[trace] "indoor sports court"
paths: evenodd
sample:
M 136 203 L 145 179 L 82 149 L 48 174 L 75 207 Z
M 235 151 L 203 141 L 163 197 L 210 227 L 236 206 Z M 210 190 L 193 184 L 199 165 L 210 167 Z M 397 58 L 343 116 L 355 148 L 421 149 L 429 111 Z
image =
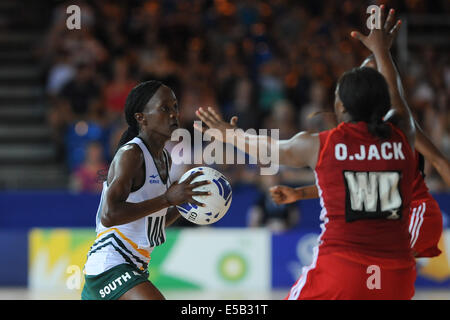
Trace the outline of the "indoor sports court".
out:
M 450 2 L 445 0 L 328 1 L 256 0 L 155 0 L 31 1 L 1 0 L 0 5 L 0 256 L 0 300 L 79 300 L 86 281 L 84 271 L 93 277 L 119 263 L 131 265 L 168 300 L 284 300 L 296 282 L 309 281 L 301 272 L 315 269 L 318 245 L 326 231 L 330 211 L 323 210 L 322 184 L 311 196 L 298 192 L 296 200 L 279 204 L 275 202 L 273 186 L 286 186 L 291 193 L 280 193 L 293 199 L 294 189 L 317 184 L 317 173 L 305 166 L 276 165 L 276 173 L 264 175 L 260 169 L 272 165 L 273 154 L 259 167 L 252 154 L 247 155 L 236 146 L 215 145 L 203 132 L 213 126 L 205 121 L 195 130 L 193 122 L 208 119 L 224 128 L 238 128 L 286 141 L 300 132 L 314 133 L 332 130 L 336 125 L 335 93 L 343 72 L 359 67 L 372 52 L 350 32 L 357 31 L 370 36 L 368 26 L 376 20 L 381 4 L 394 9 L 398 25 L 386 18 L 392 27 L 389 51 L 402 84 L 400 93 L 428 144 L 424 152 L 416 141 L 417 171 L 423 184 L 421 191 L 435 201 L 434 213 L 438 222 L 428 222 L 431 206 L 411 207 L 411 221 L 401 230 L 409 229 L 411 249 L 416 256 L 413 300 L 450 300 Z M 380 182 L 356 175 L 345 179 L 347 194 L 338 199 L 356 214 L 395 200 L 393 188 L 385 198 L 371 191 L 398 184 L 379 174 Z M 194 199 L 185 180 L 199 167 L 214 169 L 209 186 L 201 190 L 212 193 L 209 201 L 201 195 Z M 367 157 L 389 161 L 407 158 L 396 145 L 367 150 Z M 127 282 L 118 274 L 94 285 L 103 298 Z M 376 290 L 387 285 L 369 270 L 361 279 L 361 286 Z M 403 202 L 414 203 L 414 191 L 407 198 L 402 184 L 400 205 L 389 209 L 410 212 Z M 155 199 L 151 215 L 138 214 L 139 203 Z M 434 239 L 433 251 L 413 251 L 425 239 Z M 129 94 L 141 84 L 159 83 L 143 93 Z M 118 160 L 126 148 L 138 154 L 130 160 Z M 131 130 L 139 130 L 131 138 L 143 140 L 139 150 L 133 139 L 122 140 Z M 206 117 L 198 108 L 214 108 Z M 158 108 L 141 110 L 153 101 Z M 386 62 L 376 54 L 374 60 L 381 65 Z M 360 150 L 354 158 L 367 160 Z M 179 200 L 182 195 L 200 203 Z M 343 155 L 336 151 L 336 158 L 354 159 Z M 355 210 L 352 200 L 364 208 Z M 390 81 L 380 66 L 379 73 Z M 88 257 L 94 261 L 85 269 Z M 174 129 L 183 132 L 174 138 Z M 163 126 L 170 120 L 170 131 Z M 390 251 L 389 244 L 379 250 Z M 164 96 L 160 88 L 169 88 Z M 174 184 L 186 188 L 174 190 Z M 210 202 L 202 209 L 202 200 Z M 131 104 L 131 121 L 127 110 Z

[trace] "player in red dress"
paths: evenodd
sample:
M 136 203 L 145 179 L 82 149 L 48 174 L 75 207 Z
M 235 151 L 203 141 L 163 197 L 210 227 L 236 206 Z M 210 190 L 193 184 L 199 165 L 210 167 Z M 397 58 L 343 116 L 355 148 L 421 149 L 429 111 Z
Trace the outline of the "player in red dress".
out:
M 410 207 L 409 222 L 410 243 L 413 253 L 416 258 L 426 257 L 428 258 L 438 256 L 442 251 L 437 247 L 441 237 L 443 225 L 442 214 L 438 204 L 429 192 L 424 180 L 423 165 L 423 156 L 416 151 L 415 153 L 416 161 L 416 177 L 413 183 L 413 193 Z M 270 190 L 273 201 L 278 204 L 287 204 L 301 200 L 319 198 L 318 190 L 315 185 L 293 188 L 288 186 L 278 185 L 271 188 Z M 443 160 L 442 164 L 446 162 L 447 172 L 450 172 L 450 163 L 440 152 L 433 155 Z M 418 137 L 415 142 L 418 150 L 419 148 Z M 450 180 L 450 175 L 447 173 L 447 180 Z
M 425 154 L 427 159 L 436 169 L 448 186 L 450 186 L 450 162 L 428 138 L 416 122 L 416 136 L 415 147 L 419 152 L 415 151 L 415 161 L 416 165 L 410 214 L 409 232 L 411 237 L 411 247 L 416 258 L 425 257 L 433 257 L 438 256 L 441 252 L 438 245 L 442 232 L 443 224 L 441 211 L 438 204 L 429 192 L 424 179 L 424 158 L 422 154 Z M 319 197 L 316 185 L 294 188 L 279 185 L 271 188 L 270 190 L 273 201 L 278 204 L 288 204 L 299 200 L 310 199 Z M 361 66 L 365 66 L 376 68 L 373 56 L 366 59 Z M 401 83 L 399 80 L 400 92 L 402 93 Z
M 379 72 L 371 68 L 356 68 L 347 72 L 339 79 L 335 95 L 335 114 L 340 123 L 337 128 L 317 134 L 302 132 L 287 140 L 278 140 L 268 136 L 247 134 L 236 128 L 237 117 L 233 117 L 228 124 L 211 108 L 197 110 L 197 116 L 209 127 L 221 133 L 214 136 L 218 140 L 233 144 L 245 153 L 260 147 L 278 151 L 279 164 L 294 167 L 309 167 L 315 171 L 322 209 L 321 216 L 322 228 L 312 265 L 304 269 L 302 274 L 289 293 L 288 299 L 411 299 L 414 293 L 414 283 L 416 275 L 414 258 L 410 249 L 409 222 L 408 218 L 414 178 L 414 158 L 415 126 L 413 117 L 399 90 L 396 70 L 389 51 L 392 34 L 385 29 L 386 16 L 384 6 L 381 6 L 381 29 L 373 29 L 367 37 L 357 32 L 352 33 L 374 54 Z M 397 120 L 395 125 L 384 120 L 388 118 Z M 205 131 L 202 127 L 194 124 L 195 129 Z M 386 19 L 393 22 L 393 13 Z M 230 135 L 228 130 L 234 130 L 234 135 Z

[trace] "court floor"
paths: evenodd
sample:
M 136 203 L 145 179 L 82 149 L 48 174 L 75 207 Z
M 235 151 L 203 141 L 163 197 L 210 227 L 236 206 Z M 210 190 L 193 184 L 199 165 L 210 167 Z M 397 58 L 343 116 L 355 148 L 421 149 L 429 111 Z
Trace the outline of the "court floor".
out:
M 162 292 L 168 300 L 279 300 L 285 297 L 289 289 L 287 288 L 284 290 L 276 290 L 264 292 L 237 292 L 233 291 L 225 292 L 203 291 L 193 291 L 167 290 Z M 0 300 L 80 300 L 79 292 L 67 292 L 33 291 L 26 288 L 8 288 L 4 287 L 0 289 Z M 450 300 L 450 288 L 447 290 L 417 290 L 413 300 Z

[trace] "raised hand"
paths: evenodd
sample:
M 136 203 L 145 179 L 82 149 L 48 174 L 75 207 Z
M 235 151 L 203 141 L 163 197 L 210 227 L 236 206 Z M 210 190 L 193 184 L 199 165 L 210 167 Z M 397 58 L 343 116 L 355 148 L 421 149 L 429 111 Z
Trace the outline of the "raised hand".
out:
M 233 129 L 237 129 L 237 122 L 238 118 L 236 116 L 232 117 L 229 123 L 223 120 L 221 115 L 216 111 L 212 108 L 208 107 L 207 109 L 199 108 L 196 112 L 197 117 L 203 122 L 210 128 L 219 130 L 222 134 L 221 137 L 214 137 L 224 142 L 226 135 L 226 130 Z M 194 123 L 194 129 L 204 132 L 206 129 L 203 128 Z
M 380 30 L 375 28 L 371 30 L 368 36 L 366 36 L 361 33 L 357 31 L 352 31 L 351 36 L 359 40 L 370 50 L 374 53 L 378 50 L 389 50 L 397 34 L 401 24 L 401 20 L 397 20 L 395 23 L 395 10 L 391 9 L 387 17 L 385 11 L 385 6 L 381 4 L 380 8 L 381 12 L 380 17 L 382 26 Z
M 384 31 L 389 40 L 388 44 L 390 49 L 397 35 L 401 25 L 401 20 L 397 20 L 397 22 L 395 22 L 395 11 L 394 9 L 390 9 L 388 16 L 384 25 Z
M 193 189 L 211 183 L 208 180 L 191 183 L 195 178 L 203 174 L 203 172 L 196 172 L 190 175 L 187 179 L 180 183 L 177 181 L 172 184 L 165 193 L 164 195 L 170 205 L 178 205 L 186 202 L 195 204 L 204 208 L 205 204 L 199 202 L 194 199 L 193 200 L 193 196 L 206 196 L 212 194 L 209 192 L 194 191 Z

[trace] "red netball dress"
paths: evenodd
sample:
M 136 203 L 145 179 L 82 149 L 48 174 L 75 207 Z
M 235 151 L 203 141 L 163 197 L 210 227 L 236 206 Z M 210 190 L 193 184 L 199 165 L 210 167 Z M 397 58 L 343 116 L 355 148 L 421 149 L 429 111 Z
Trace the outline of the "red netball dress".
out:
M 431 195 L 425 183 L 423 170 L 424 162 L 423 156 L 416 151 L 415 153 L 416 165 L 416 176 L 413 185 L 413 192 L 411 204 L 409 230 L 411 237 L 410 243 L 416 257 L 434 257 L 439 255 L 442 251 L 437 246 L 442 233 L 443 225 L 442 215 L 438 203 Z
M 318 161 L 315 170 L 316 180 L 322 208 L 321 214 L 322 230 L 312 264 L 304 268 L 300 277 L 291 289 L 287 299 L 411 299 L 414 294 L 415 262 L 410 246 L 409 221 L 410 206 L 415 169 L 414 154 L 404 134 L 397 128 L 390 124 L 393 133 L 390 138 L 382 141 L 369 133 L 365 121 L 355 123 L 341 123 L 337 128 L 320 133 L 320 148 Z

